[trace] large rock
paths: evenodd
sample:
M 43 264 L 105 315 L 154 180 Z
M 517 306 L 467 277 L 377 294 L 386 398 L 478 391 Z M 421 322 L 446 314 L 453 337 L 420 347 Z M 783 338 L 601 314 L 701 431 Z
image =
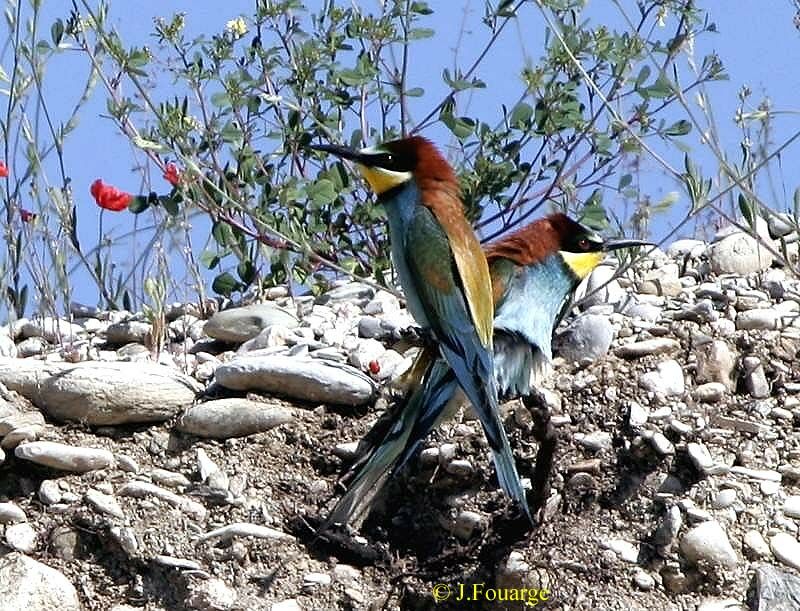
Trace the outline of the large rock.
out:
M 264 329 L 272 325 L 281 325 L 288 328 L 298 327 L 299 322 L 296 316 L 272 303 L 267 302 L 262 304 L 254 304 L 247 306 L 235 308 L 216 313 L 205 324 L 204 331 L 208 336 L 223 341 L 234 343 L 242 343 L 256 336 Z
M 25 360 L 4 360 L 0 361 L 0 382 L 23 395 L 56 420 L 78 421 L 91 425 L 114 425 L 126 423 L 155 422 L 167 420 L 191 403 L 202 388 L 195 380 L 168 367 L 149 363 L 113 362 L 90 361 L 73 364 Z
M 556 337 L 554 349 L 562 358 L 572 362 L 579 362 L 585 358 L 595 360 L 607 354 L 614 337 L 614 330 L 608 316 L 604 316 L 596 314 L 585 314 L 576 318 L 565 331 Z
M 352 367 L 325 360 L 274 355 L 237 358 L 218 367 L 215 372 L 216 381 L 223 386 L 235 390 L 259 390 L 307 401 L 351 405 L 362 405 L 372 400 L 376 391 L 375 385 L 370 378 Z
M 710 245 L 710 258 L 712 269 L 716 274 L 729 273 L 744 275 L 768 269 L 772 265 L 773 256 L 757 239 L 744 232 L 735 232 Z
M 700 566 L 723 567 L 732 570 L 738 563 L 738 559 L 725 531 L 718 521 L 709 520 L 701 523 L 688 531 L 681 540 L 680 549 L 684 556 L 693 564 Z
M 176 428 L 182 432 L 202 437 L 217 438 L 227 438 L 244 436 L 266 431 L 277 426 L 291 421 L 293 417 L 291 410 L 245 399 L 230 398 L 204 402 L 189 408 L 177 423 Z
M 81 607 L 76 590 L 70 581 L 60 572 L 23 554 L 14 552 L 0 558 L 0 599 L 3 611 L 80 611 Z

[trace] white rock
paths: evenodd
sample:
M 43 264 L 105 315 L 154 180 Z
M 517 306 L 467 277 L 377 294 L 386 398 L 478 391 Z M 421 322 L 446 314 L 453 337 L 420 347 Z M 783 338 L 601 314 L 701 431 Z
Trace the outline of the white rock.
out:
M 298 326 L 299 322 L 294 314 L 283 309 L 270 302 L 259 304 L 254 304 L 247 306 L 235 308 L 216 313 L 206 322 L 204 330 L 207 335 L 216 339 L 233 343 L 241 343 L 254 337 L 267 327 L 277 324 L 290 328 Z
M 731 545 L 727 534 L 718 521 L 710 520 L 701 523 L 690 530 L 681 538 L 680 549 L 684 556 L 694 565 L 707 564 L 732 569 L 738 564 L 738 559 Z
M 781 313 L 773 309 L 760 308 L 738 312 L 735 323 L 738 330 L 770 330 L 782 328 L 782 320 Z
M 626 294 L 616 279 L 612 279 L 616 272 L 616 268 L 609 265 L 599 265 L 593 271 L 588 278 L 585 284 L 585 297 L 583 302 L 587 307 L 598 304 L 616 304 L 620 302 L 625 298 Z
M 0 360 L 0 381 L 10 389 L 20 393 L 57 420 L 71 420 L 98 426 L 130 423 L 165 421 L 194 401 L 196 394 L 203 388 L 195 380 L 171 368 L 149 363 L 114 362 L 48 363 L 36 360 Z
M 10 502 L 2 502 L 0 505 L 0 524 L 10 524 L 27 521 L 26 515 L 24 511 L 14 503 Z
M 788 566 L 800 570 L 800 542 L 792 536 L 786 533 L 780 532 L 771 537 L 770 542 L 770 547 L 775 557 Z
M 302 607 L 299 604 L 296 599 L 288 599 L 275 603 L 270 606 L 270 611 L 303 611 Z
M 725 394 L 726 389 L 725 385 L 720 382 L 707 382 L 709 383 L 702 384 L 695 388 L 692 394 L 697 401 L 708 403 L 715 403 L 723 399 Z
M 800 495 L 793 495 L 786 498 L 784 502 L 783 508 L 783 512 L 789 517 L 793 518 L 800 519 Z
M 319 359 L 297 358 L 278 355 L 260 357 L 239 357 L 218 367 L 215 374 L 218 384 L 234 390 L 260 390 L 306 401 L 351 405 L 363 405 L 373 398 L 376 389 L 370 378 L 352 367 L 340 365 Z
M 605 542 L 601 542 L 601 547 L 612 550 L 624 561 L 634 564 L 638 561 L 639 550 L 636 545 L 621 539 L 615 539 Z
M 225 611 L 232 608 L 235 604 L 237 599 L 237 592 L 222 580 L 218 578 L 211 578 L 204 580 L 195 582 L 190 586 L 186 602 L 186 606 L 190 609 L 195 609 L 205 611 Z
M 283 407 L 276 407 L 266 403 L 237 398 L 214 400 L 197 404 L 189 408 L 178 421 L 175 428 L 181 432 L 202 437 L 222 439 L 245 436 L 267 431 L 275 427 L 293 421 L 293 411 Z
M 682 395 L 685 389 L 685 383 L 682 369 L 680 365 L 677 361 L 671 359 L 662 362 L 657 365 L 656 371 L 648 372 L 640 376 L 639 382 L 640 386 L 646 390 L 669 397 Z
M 657 354 L 666 354 L 678 351 L 680 348 L 680 343 L 674 339 L 668 338 L 655 338 L 622 345 L 615 350 L 615 354 L 622 358 L 637 358 Z
M 753 559 L 768 558 L 771 553 L 769 545 L 761 534 L 755 530 L 748 530 L 743 537 L 743 549 L 745 553 L 749 558 Z
M 90 489 L 85 493 L 84 498 L 85 502 L 97 511 L 104 514 L 110 515 L 117 518 L 124 518 L 124 512 L 114 497 L 94 489 Z
M 105 468 L 113 464 L 114 458 L 112 453 L 103 449 L 78 447 L 49 441 L 36 441 L 18 446 L 15 451 L 16 457 L 56 469 L 75 472 L 86 472 Z
M 0 558 L 0 599 L 4 611 L 42 611 L 47 610 L 70 611 L 81 611 L 82 607 L 74 587 L 62 573 L 20 553 L 11 553 Z
M 373 339 L 366 339 L 358 342 L 358 344 L 348 355 L 348 360 L 350 364 L 364 371 L 367 371 L 370 363 L 377 360 L 386 350 L 385 346 L 380 341 Z
M 579 362 L 585 359 L 597 360 L 607 354 L 614 337 L 614 329 L 608 317 L 595 314 L 583 314 L 575 319 L 566 330 L 558 335 L 554 343 L 554 350 L 561 357 L 570 362 Z
M 751 273 L 768 269 L 772 264 L 774 257 L 760 244 L 758 240 L 743 232 L 737 231 L 712 244 L 709 248 L 710 259 L 712 270 L 718 274 L 732 273 L 744 276 Z
M 33 319 L 23 324 L 21 331 L 23 338 L 41 337 L 52 344 L 74 341 L 86 335 L 83 328 L 66 320 L 53 318 L 54 317 L 46 317 Z
M 36 533 L 29 523 L 24 522 L 7 526 L 5 530 L 5 540 L 8 546 L 17 551 L 25 553 L 30 553 L 34 551 L 36 547 L 36 541 L 37 537 Z

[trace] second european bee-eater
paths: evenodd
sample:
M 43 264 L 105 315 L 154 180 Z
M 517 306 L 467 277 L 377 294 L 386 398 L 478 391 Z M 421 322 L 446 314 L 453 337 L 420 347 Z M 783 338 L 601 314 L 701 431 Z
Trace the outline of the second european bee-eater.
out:
M 449 380 L 451 375 L 469 399 L 482 425 L 492 453 L 501 487 L 530 516 L 525 494 L 499 414 L 497 393 L 493 373 L 492 324 L 494 314 L 491 283 L 487 261 L 473 230 L 465 216 L 458 181 L 451 166 L 431 142 L 419 135 L 385 143 L 381 146 L 357 151 L 334 145 L 316 145 L 311 147 L 355 162 L 387 212 L 392 258 L 412 316 L 423 329 L 431 333 L 444 360 L 438 367 Z
M 534 222 L 488 246 L 486 252 L 490 268 L 495 308 L 494 329 L 494 372 L 501 398 L 529 397 L 532 387 L 549 371 L 551 360 L 551 340 L 554 331 L 567 309 L 579 284 L 604 258 L 607 251 L 649 244 L 636 240 L 604 240 L 593 231 L 562 214 L 554 214 Z M 364 517 L 373 499 L 388 476 L 398 471 L 417 450 L 427 435 L 450 409 L 447 404 L 458 403 L 456 380 L 446 366 L 426 349 L 409 375 L 417 383 L 384 438 L 353 467 L 357 472 L 329 517 L 330 523 L 348 523 Z M 537 473 L 549 474 L 549 465 L 541 470 L 537 460 Z

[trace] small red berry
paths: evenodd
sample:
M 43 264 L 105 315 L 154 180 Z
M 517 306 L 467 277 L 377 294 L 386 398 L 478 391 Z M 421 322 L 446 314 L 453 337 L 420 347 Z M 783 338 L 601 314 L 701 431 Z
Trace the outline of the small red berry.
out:
M 376 375 L 380 372 L 380 365 L 377 360 L 373 360 L 368 363 L 368 368 L 371 374 Z

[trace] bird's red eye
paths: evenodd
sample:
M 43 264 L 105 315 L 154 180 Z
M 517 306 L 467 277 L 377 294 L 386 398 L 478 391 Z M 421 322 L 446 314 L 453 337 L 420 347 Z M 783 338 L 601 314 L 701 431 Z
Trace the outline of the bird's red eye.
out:
M 588 239 L 584 238 L 578 241 L 578 246 L 581 250 L 588 251 L 591 245 Z

